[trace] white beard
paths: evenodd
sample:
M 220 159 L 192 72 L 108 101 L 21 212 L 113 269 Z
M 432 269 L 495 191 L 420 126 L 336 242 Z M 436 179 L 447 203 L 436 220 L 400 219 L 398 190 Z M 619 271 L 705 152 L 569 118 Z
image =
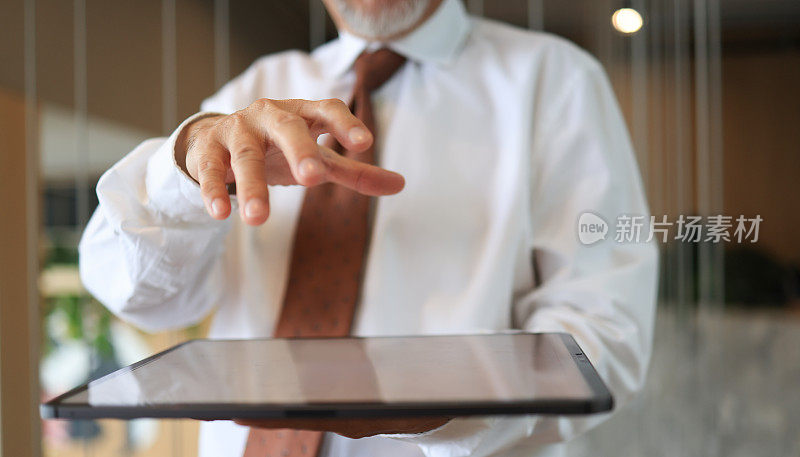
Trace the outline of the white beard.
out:
M 369 39 L 376 39 L 394 36 L 406 31 L 419 22 L 427 10 L 432 0 L 401 0 L 397 1 L 389 7 L 383 8 L 375 14 L 366 12 L 359 8 L 351 5 L 349 0 L 334 0 L 341 17 L 350 29 L 356 34 Z

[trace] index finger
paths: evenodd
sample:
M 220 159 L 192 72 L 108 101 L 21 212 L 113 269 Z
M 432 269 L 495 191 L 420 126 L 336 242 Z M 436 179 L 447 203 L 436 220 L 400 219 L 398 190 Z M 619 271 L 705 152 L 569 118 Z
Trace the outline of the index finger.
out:
M 365 195 L 374 196 L 382 196 L 395 194 L 401 191 L 405 185 L 404 177 L 396 172 L 390 171 L 377 166 L 351 159 L 339 154 L 327 147 L 320 145 L 321 154 L 327 168 L 326 176 L 327 180 L 347 187 Z

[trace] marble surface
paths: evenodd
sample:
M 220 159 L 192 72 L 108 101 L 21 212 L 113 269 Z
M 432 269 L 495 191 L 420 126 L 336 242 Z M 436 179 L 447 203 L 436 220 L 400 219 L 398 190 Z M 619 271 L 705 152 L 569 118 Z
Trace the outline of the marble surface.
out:
M 601 425 L 570 443 L 570 456 L 680 456 L 769 457 L 800 456 L 800 316 L 791 313 L 730 310 L 697 313 L 692 311 L 677 312 L 672 308 L 658 312 L 653 356 L 645 389 L 638 397 Z

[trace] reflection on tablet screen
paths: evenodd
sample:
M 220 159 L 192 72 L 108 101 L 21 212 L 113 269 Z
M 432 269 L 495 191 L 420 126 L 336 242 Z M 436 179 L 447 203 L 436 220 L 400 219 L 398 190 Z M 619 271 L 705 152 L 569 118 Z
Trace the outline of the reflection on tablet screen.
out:
M 592 392 L 557 334 L 503 334 L 487 336 L 394 337 L 360 339 L 232 340 L 199 340 L 190 342 L 145 363 L 116 372 L 90 383 L 88 389 L 64 400 L 64 404 L 135 406 L 165 404 L 253 404 L 388 403 L 514 401 L 556 397 L 564 399 L 589 397 Z

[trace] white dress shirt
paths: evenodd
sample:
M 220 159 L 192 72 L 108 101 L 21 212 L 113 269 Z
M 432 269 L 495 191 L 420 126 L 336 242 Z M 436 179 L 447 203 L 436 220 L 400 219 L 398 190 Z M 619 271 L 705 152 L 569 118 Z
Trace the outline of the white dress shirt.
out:
M 642 385 L 650 353 L 656 284 L 657 249 L 650 243 L 616 243 L 612 236 L 589 247 L 578 243 L 577 217 L 587 209 L 613 222 L 620 214 L 649 214 L 628 134 L 612 90 L 600 65 L 588 54 L 562 39 L 468 16 L 459 0 L 445 0 L 433 16 L 412 34 L 387 45 L 410 59 L 374 96 L 379 164 L 406 177 L 406 187 L 399 195 L 377 198 L 372 236 L 353 333 L 361 336 L 490 332 L 517 329 L 532 331 L 567 331 L 576 338 L 614 394 L 618 407 Z M 204 210 L 198 186 L 174 165 L 174 139 L 185 124 L 209 112 L 232 113 L 259 98 L 347 99 L 354 83 L 353 60 L 370 44 L 343 32 L 338 39 L 310 53 L 289 51 L 263 57 L 202 104 L 202 112 L 186 120 L 170 137 L 146 140 L 104 174 L 96 187 L 100 203 L 80 243 L 81 275 L 88 289 L 119 317 L 149 331 L 184 327 L 215 311 L 210 338 L 270 337 L 281 306 L 296 221 L 305 190 L 301 186 L 270 187 L 271 216 L 263 226 L 249 227 L 235 214 L 224 221 L 214 221 Z M 456 419 L 436 430 L 418 435 L 384 436 L 355 440 L 327 434 L 322 456 L 375 457 L 525 456 L 558 453 L 555 443 L 576 435 L 598 419 L 562 419 L 527 416 Z M 240 456 L 249 429 L 225 421 L 201 424 L 201 457 Z

